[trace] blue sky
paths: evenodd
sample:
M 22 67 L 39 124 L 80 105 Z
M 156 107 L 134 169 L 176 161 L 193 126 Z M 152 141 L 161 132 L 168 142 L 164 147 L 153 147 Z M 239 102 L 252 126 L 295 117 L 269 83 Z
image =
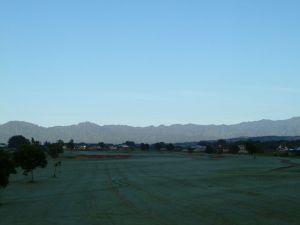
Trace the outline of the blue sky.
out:
M 12 120 L 23 120 L 45 126 L 73 124 L 84 121 L 90 121 L 100 124 L 124 124 L 138 126 L 187 123 L 206 124 L 226 124 L 263 119 L 283 119 L 300 115 L 300 28 L 299 1 L 254 0 L 250 1 L 227 0 L 219 1 L 182 0 L 120 1 L 111 0 L 79 1 L 54 0 L 48 1 L 16 1 L 2 0 L 0 4 L 0 124 Z

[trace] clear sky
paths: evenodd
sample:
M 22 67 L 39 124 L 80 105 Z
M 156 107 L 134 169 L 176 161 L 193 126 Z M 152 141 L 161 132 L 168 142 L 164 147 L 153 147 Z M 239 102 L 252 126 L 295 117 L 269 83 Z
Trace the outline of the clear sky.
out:
M 52 0 L 47 1 L 1 0 L 0 8 L 0 124 L 12 120 L 23 120 L 45 126 L 73 124 L 84 121 L 90 121 L 100 124 L 124 124 L 138 126 L 187 123 L 206 124 L 226 124 L 263 119 L 284 119 L 300 115 L 300 12 L 300 0 L 253 0 L 249 1 L 233 0 L 125 0 L 80 0 Z

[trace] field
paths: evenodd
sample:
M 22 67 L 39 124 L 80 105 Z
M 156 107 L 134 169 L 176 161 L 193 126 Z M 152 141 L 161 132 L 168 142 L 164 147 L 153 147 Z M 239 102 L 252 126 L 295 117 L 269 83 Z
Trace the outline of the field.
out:
M 56 179 L 51 178 L 52 169 L 50 161 L 47 168 L 36 170 L 36 183 L 29 183 L 30 178 L 19 174 L 12 177 L 10 185 L 5 189 L 0 191 L 0 225 L 7 225 L 211 225 L 300 225 L 300 168 L 296 167 L 287 168 L 286 160 L 273 157 L 258 157 L 253 160 L 250 156 L 226 155 L 222 157 L 211 157 L 207 155 L 194 155 L 175 153 L 134 153 L 127 157 L 77 157 L 73 158 L 71 154 L 62 161 L 61 171 Z M 293 162 L 300 163 L 299 159 L 289 158 Z

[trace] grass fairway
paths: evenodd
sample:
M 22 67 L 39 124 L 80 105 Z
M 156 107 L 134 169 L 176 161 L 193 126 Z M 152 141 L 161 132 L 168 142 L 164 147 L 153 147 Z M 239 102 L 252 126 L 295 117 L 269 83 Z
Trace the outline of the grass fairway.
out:
M 7 225 L 170 225 L 291 225 L 300 225 L 300 168 L 275 169 L 286 166 L 278 158 L 268 157 L 259 157 L 255 160 L 247 156 L 238 156 L 226 155 L 222 158 L 213 159 L 206 155 L 193 156 L 179 153 L 168 154 L 151 153 L 147 154 L 135 153 L 128 158 L 82 159 L 64 159 L 61 172 L 56 179 L 50 178 L 52 170 L 51 161 L 47 169 L 39 169 L 36 173 L 36 183 L 28 183 L 29 177 L 18 175 L 13 176 L 10 185 L 0 192 L 0 225 Z M 298 159 L 290 159 L 294 162 L 300 162 Z

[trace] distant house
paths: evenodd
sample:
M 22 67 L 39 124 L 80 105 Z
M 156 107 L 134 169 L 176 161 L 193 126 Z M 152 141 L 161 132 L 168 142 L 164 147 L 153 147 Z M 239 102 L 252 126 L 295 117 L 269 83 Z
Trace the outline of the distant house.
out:
M 75 150 L 83 151 L 85 150 L 94 151 L 98 150 L 102 150 L 103 148 L 97 144 L 93 144 L 79 143 L 80 144 L 75 144 L 74 149 Z
M 223 147 L 222 150 L 223 153 L 229 153 L 230 151 L 228 147 L 226 146 L 227 147 Z
M 195 145 L 190 148 L 192 148 L 194 152 L 205 152 L 206 150 L 206 146 L 200 145 Z
M 78 151 L 82 150 L 86 150 L 87 149 L 87 145 L 85 144 L 76 144 L 74 147 L 75 150 L 80 150 Z
M 92 150 L 90 151 L 95 150 L 93 151 L 97 150 L 101 150 L 101 147 L 99 145 L 95 144 L 91 145 L 88 145 L 86 149 L 88 150 Z
M 216 147 L 216 152 L 219 153 L 229 153 L 229 149 L 227 145 L 219 145 L 217 146 Z
M 239 147 L 239 152 L 237 153 L 242 154 L 248 154 L 248 151 L 246 150 L 246 146 L 242 144 L 237 146 Z
M 277 152 L 281 153 L 285 153 L 289 151 L 288 147 L 283 145 L 279 145 L 277 149 Z
M 298 147 L 288 149 L 288 155 L 300 155 L 300 146 Z
M 293 153 L 289 153 L 290 150 L 293 152 L 294 149 L 289 149 L 287 146 L 283 145 L 279 145 L 274 153 L 274 155 L 281 156 L 286 156 L 290 154 L 294 154 Z
M 118 146 L 119 150 L 129 150 L 130 149 L 128 145 L 124 144 Z
M 112 145 L 107 148 L 110 150 L 118 150 L 118 148 L 119 147 Z

